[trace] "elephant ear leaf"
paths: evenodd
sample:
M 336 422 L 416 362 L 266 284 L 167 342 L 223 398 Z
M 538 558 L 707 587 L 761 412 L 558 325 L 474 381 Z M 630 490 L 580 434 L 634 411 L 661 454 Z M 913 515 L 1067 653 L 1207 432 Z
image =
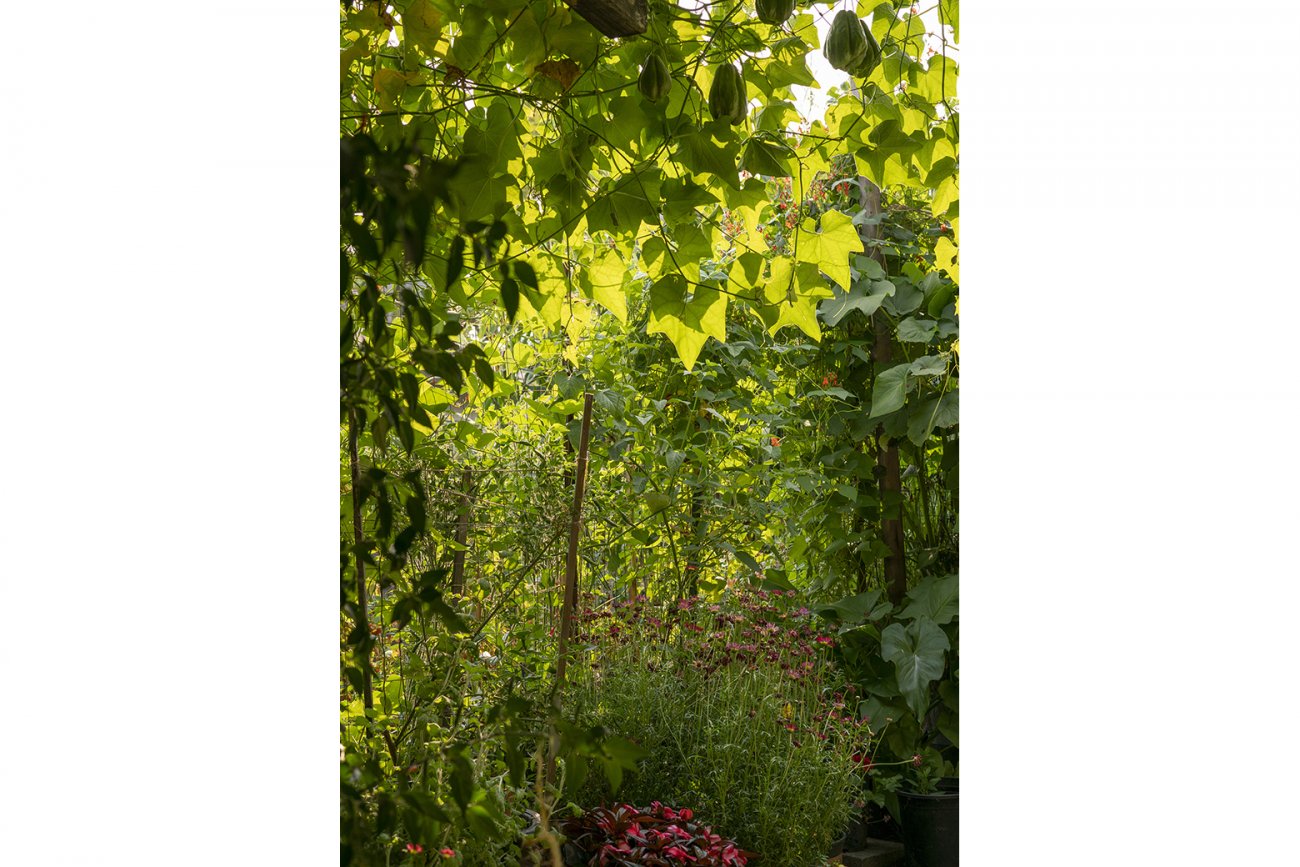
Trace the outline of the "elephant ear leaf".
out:
M 935 578 L 928 578 L 908 592 L 909 605 L 901 612 L 901 616 L 907 618 L 927 617 L 936 624 L 941 626 L 950 622 L 958 616 L 958 576 L 953 574 Z
M 900 692 L 919 721 L 927 709 L 928 686 L 942 675 L 945 655 L 950 646 L 946 634 L 928 617 L 920 617 L 906 627 L 899 623 L 891 624 L 882 634 L 882 656 L 893 663 Z

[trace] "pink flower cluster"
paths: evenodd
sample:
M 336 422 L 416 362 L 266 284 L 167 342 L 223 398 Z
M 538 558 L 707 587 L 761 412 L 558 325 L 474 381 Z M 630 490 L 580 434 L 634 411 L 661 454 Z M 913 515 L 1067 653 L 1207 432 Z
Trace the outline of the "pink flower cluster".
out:
M 678 810 L 655 801 L 647 809 L 625 804 L 597 808 L 562 823 L 561 830 L 582 853 L 587 867 L 611 867 L 615 865 L 634 864 L 652 867 L 744 867 L 753 854 L 738 848 L 734 842 L 719 835 L 708 826 L 696 822 L 691 808 Z

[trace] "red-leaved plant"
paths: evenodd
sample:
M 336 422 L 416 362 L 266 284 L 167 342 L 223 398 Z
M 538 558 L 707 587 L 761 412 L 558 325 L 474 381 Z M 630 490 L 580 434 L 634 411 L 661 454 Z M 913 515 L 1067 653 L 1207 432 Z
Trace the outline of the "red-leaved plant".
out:
M 711 828 L 695 821 L 690 808 L 678 810 L 655 801 L 647 809 L 626 804 L 596 808 L 562 823 L 561 828 L 572 847 L 573 864 L 585 867 L 726 867 L 743 867 L 754 854 L 738 848 L 734 842 L 713 832 Z

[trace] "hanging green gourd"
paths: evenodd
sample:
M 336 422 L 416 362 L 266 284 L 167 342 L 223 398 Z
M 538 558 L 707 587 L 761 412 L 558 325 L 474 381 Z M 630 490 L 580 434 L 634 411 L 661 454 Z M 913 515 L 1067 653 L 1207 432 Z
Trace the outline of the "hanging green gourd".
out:
M 849 73 L 862 62 L 867 54 L 868 48 L 863 26 L 860 21 L 853 13 L 842 10 L 836 14 L 826 38 L 823 49 L 824 55 L 832 67 Z
M 638 89 L 650 102 L 659 102 L 669 91 L 671 84 L 671 77 L 667 64 L 658 52 L 654 52 L 647 57 L 643 65 L 638 81 Z
M 794 11 L 795 0 L 756 0 L 756 11 L 758 19 L 766 24 L 777 25 L 784 24 L 790 17 Z
M 742 122 L 747 114 L 748 104 L 745 85 L 738 69 L 734 64 L 727 63 L 719 66 L 715 72 L 708 96 L 709 111 L 715 121 L 726 117 L 732 126 Z
M 882 58 L 882 51 L 865 20 L 860 20 L 859 23 L 865 38 L 867 49 L 860 63 L 851 70 L 851 74 L 856 77 L 865 78 L 869 76 L 879 64 Z

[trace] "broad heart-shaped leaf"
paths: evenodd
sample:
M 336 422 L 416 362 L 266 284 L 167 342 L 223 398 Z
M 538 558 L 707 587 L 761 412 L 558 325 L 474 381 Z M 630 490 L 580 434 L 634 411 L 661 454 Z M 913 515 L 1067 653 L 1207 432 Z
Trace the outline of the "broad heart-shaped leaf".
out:
M 958 404 L 958 389 L 924 401 L 910 409 L 908 425 L 908 439 L 917 446 L 922 446 L 935 427 L 944 428 L 950 427 L 958 422 L 959 415 Z
M 900 342 L 911 342 L 928 343 L 936 334 L 939 324 L 934 320 L 921 320 L 914 317 L 909 317 L 898 323 L 897 332 Z
M 894 285 L 886 281 L 856 281 L 853 287 L 846 293 L 838 287 L 834 287 L 834 297 L 821 302 L 819 312 L 822 320 L 832 327 L 838 325 L 852 310 L 858 310 L 868 317 L 880 307 L 882 302 L 894 292 Z
M 852 217 L 839 211 L 831 210 L 822 215 L 820 232 L 815 231 L 812 219 L 803 220 L 794 240 L 795 255 L 800 261 L 812 263 L 843 289 L 851 286 L 849 256 L 864 250 L 863 243 L 852 221 Z
M 783 143 L 763 138 L 751 137 L 746 143 L 740 159 L 740 169 L 754 175 L 773 177 L 792 177 L 788 161 L 793 155 L 793 151 Z
M 942 675 L 945 655 L 950 645 L 944 632 L 929 617 L 921 616 L 905 627 L 900 623 L 891 624 L 882 634 L 882 657 L 894 664 L 899 688 L 911 710 L 918 719 L 924 715 L 928 705 L 928 686 Z
M 909 371 L 912 375 L 921 376 L 939 376 L 946 372 L 949 358 L 948 353 L 942 353 L 937 355 L 923 356 L 914 360 L 909 367 Z
M 661 278 L 650 289 L 650 321 L 647 327 L 648 333 L 663 333 L 674 345 L 687 370 L 692 369 L 704 344 L 710 335 L 725 343 L 727 296 L 713 287 L 696 284 L 692 293 L 684 278 L 674 273 Z
M 905 404 L 906 384 L 911 365 L 905 361 L 878 374 L 872 393 L 871 410 L 868 418 L 876 418 L 901 408 Z
M 925 617 L 939 625 L 947 624 L 958 615 L 958 575 L 952 574 L 939 577 L 927 577 L 919 584 L 908 591 L 907 597 L 910 601 L 901 613 L 900 617 L 918 619 Z

